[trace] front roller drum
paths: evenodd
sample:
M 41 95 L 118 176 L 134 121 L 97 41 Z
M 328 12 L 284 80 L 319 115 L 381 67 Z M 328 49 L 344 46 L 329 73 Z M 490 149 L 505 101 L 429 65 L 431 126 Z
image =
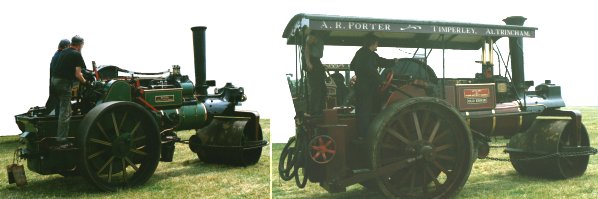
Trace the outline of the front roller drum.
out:
M 380 172 L 387 170 L 373 181 L 361 182 L 371 189 L 376 185 L 381 192 L 388 198 L 447 198 L 455 195 L 464 185 L 470 174 L 473 160 L 473 145 L 472 136 L 469 128 L 457 111 L 444 101 L 434 98 L 423 97 L 409 99 L 392 104 L 385 109 L 375 118 L 370 127 L 368 140 L 372 170 Z M 389 173 L 388 167 L 392 168 Z
M 583 175 L 586 171 L 589 159 L 589 155 L 597 153 L 595 149 L 590 147 L 589 137 L 585 126 L 582 124 L 577 137 L 573 123 L 568 120 L 556 119 L 537 119 L 536 121 L 528 131 L 512 137 L 506 150 L 509 153 L 512 165 L 518 173 L 529 176 L 554 179 L 565 179 Z
M 263 140 L 262 130 L 260 124 L 252 119 L 236 118 L 221 118 L 215 119 L 207 126 L 196 131 L 198 132 L 190 138 L 190 146 L 192 150 L 197 153 L 200 160 L 209 163 L 216 163 L 233 165 L 238 166 L 246 166 L 256 164 L 260 159 L 263 147 L 267 145 L 267 141 Z
M 120 188 L 144 184 L 152 176 L 158 164 L 160 156 L 160 137 L 157 123 L 149 112 L 139 105 L 133 102 L 109 102 L 101 104 L 95 107 L 86 115 L 78 129 L 80 134 L 77 144 L 80 149 L 77 168 L 83 177 L 102 190 L 107 191 L 114 191 Z

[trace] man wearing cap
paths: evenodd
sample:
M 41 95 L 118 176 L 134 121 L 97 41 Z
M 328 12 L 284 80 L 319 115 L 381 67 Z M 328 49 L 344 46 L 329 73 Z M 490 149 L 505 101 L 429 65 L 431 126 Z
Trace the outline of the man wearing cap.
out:
M 379 96 L 378 89 L 383 81 L 378 72 L 378 67 L 383 67 L 392 66 L 398 59 L 386 59 L 381 57 L 376 53 L 379 43 L 379 39 L 373 35 L 367 35 L 364 44 L 356 53 L 350 64 L 351 70 L 355 71 L 356 81 L 355 86 L 356 112 L 358 133 L 360 137 L 365 138 L 370 124 L 376 112 L 380 111 L 381 105 L 381 100 Z
M 70 105 L 72 85 L 74 80 L 78 80 L 82 84 L 86 84 L 86 81 L 83 76 L 82 72 L 86 67 L 81 54 L 81 50 L 84 44 L 84 39 L 76 34 L 71 40 L 70 47 L 61 52 L 57 61 L 54 69 L 52 72 L 52 85 L 59 101 L 59 106 L 57 135 L 56 139 L 58 143 L 57 149 L 65 149 L 70 147 L 74 144 L 68 142 L 67 137 L 69 130 L 69 125 L 71 114 L 71 103 Z
M 59 43 L 57 51 L 54 54 L 51 60 L 50 67 L 50 71 L 49 92 L 49 96 L 45 105 L 45 113 L 46 115 L 50 114 L 54 109 L 55 111 L 54 115 L 57 115 L 59 111 L 58 110 L 58 99 L 52 87 L 52 82 L 51 80 L 53 76 L 53 71 L 55 70 L 57 61 L 62 51 L 69 46 L 71 42 L 67 39 L 62 39 Z

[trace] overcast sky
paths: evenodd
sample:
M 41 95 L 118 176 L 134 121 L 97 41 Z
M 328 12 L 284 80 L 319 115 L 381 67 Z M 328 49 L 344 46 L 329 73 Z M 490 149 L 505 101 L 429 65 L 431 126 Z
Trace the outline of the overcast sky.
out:
M 0 135 L 20 133 L 14 121 L 14 115 L 25 112 L 32 106 L 44 106 L 48 93 L 49 62 L 60 39 L 69 38 L 77 34 L 85 38 L 85 46 L 82 53 L 89 69 L 93 60 L 99 65 L 114 65 L 134 71 L 147 72 L 164 71 L 176 64 L 182 67 L 182 72 L 194 79 L 192 42 L 190 26 L 207 26 L 207 78 L 217 80 L 219 87 L 228 81 L 245 88 L 248 99 L 243 109 L 259 110 L 263 117 L 271 118 L 273 141 L 281 142 L 294 133 L 292 104 L 285 80 L 285 74 L 294 71 L 294 47 L 285 45 L 286 41 L 280 37 L 288 21 L 297 13 L 309 13 L 399 19 L 454 21 L 475 23 L 504 24 L 501 20 L 508 16 L 519 15 L 527 17 L 526 26 L 539 27 L 535 39 L 524 39 L 526 80 L 533 80 L 538 84 L 548 79 L 563 87 L 562 94 L 568 106 L 598 106 L 595 85 L 588 83 L 596 79 L 597 72 L 595 47 L 598 43 L 593 36 L 597 31 L 595 20 L 598 16 L 588 1 L 567 1 L 561 4 L 509 1 L 433 1 L 343 1 L 209 1 L 210 3 L 171 1 L 167 3 L 152 3 L 148 1 L 99 1 L 92 3 L 81 1 L 1 1 L 0 6 L 0 66 L 5 68 L 0 83 L 2 87 L 2 96 L 0 100 Z M 479 65 L 472 64 L 479 59 L 479 52 L 447 52 L 447 75 L 474 77 L 474 73 L 479 72 Z M 356 48 L 326 48 L 323 63 L 349 63 Z M 411 56 L 395 49 L 380 49 L 380 55 L 389 58 Z M 442 66 L 432 64 L 434 70 Z

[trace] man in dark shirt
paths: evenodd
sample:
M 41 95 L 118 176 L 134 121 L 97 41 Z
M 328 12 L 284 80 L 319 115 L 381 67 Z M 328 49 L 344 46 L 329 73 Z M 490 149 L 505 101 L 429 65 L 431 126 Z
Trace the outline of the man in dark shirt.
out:
M 383 80 L 379 74 L 377 68 L 380 67 L 385 67 L 393 65 L 397 59 L 386 59 L 379 56 L 376 52 L 379 42 L 378 38 L 372 35 L 368 35 L 364 46 L 357 51 L 350 64 L 351 70 L 355 71 L 356 81 L 355 86 L 356 112 L 358 133 L 361 137 L 365 137 L 372 119 L 381 107 L 381 101 L 378 90 Z
M 49 96 L 45 105 L 45 113 L 46 115 L 50 114 L 54 109 L 55 111 L 55 115 L 57 115 L 59 111 L 58 110 L 58 99 L 52 87 L 51 79 L 53 75 L 53 70 L 55 70 L 56 64 L 59 57 L 62 51 L 70 45 L 70 41 L 68 39 L 64 39 L 59 42 L 59 43 L 57 51 L 54 54 L 51 60 L 50 66 L 49 91 Z
M 346 105 L 345 104 L 345 100 L 348 94 L 349 90 L 346 85 L 344 76 L 338 71 L 334 72 L 336 73 L 330 74 L 330 77 L 334 82 L 336 86 L 336 101 L 337 105 L 342 106 Z
M 82 84 L 86 84 L 86 81 L 83 76 L 82 72 L 86 67 L 84 61 L 80 52 L 84 44 L 84 39 L 77 35 L 72 38 L 70 48 L 65 49 L 60 55 L 53 71 L 52 72 L 52 85 L 59 100 L 59 110 L 57 134 L 57 140 L 60 145 L 56 148 L 63 149 L 72 146 L 72 143 L 67 141 L 67 137 L 69 130 L 69 125 L 71 114 L 71 106 L 70 102 L 71 98 L 72 83 L 76 79 Z
M 326 105 L 326 101 L 327 89 L 325 83 L 326 76 L 324 67 L 320 59 L 323 57 L 324 46 L 323 35 L 324 34 L 313 31 L 311 31 L 308 36 L 306 42 L 304 53 L 309 88 L 310 90 L 308 113 L 316 115 L 321 114 Z

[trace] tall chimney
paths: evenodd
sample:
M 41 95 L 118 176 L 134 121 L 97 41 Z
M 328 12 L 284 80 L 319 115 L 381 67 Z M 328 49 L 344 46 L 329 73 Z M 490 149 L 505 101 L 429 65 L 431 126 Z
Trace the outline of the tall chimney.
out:
M 509 37 L 509 43 L 511 58 L 511 62 L 512 80 L 516 87 L 517 91 L 521 94 L 525 92 L 524 87 L 525 78 L 524 73 L 524 64 L 523 45 L 523 41 L 522 37 Z M 523 26 L 524 22 L 525 22 L 526 18 L 521 16 L 512 16 L 502 20 L 508 25 Z
M 201 98 L 200 100 L 204 99 L 207 95 L 206 76 L 206 45 L 205 34 L 207 27 L 203 26 L 197 26 L 191 28 L 193 35 L 194 62 L 195 68 L 195 93 Z

